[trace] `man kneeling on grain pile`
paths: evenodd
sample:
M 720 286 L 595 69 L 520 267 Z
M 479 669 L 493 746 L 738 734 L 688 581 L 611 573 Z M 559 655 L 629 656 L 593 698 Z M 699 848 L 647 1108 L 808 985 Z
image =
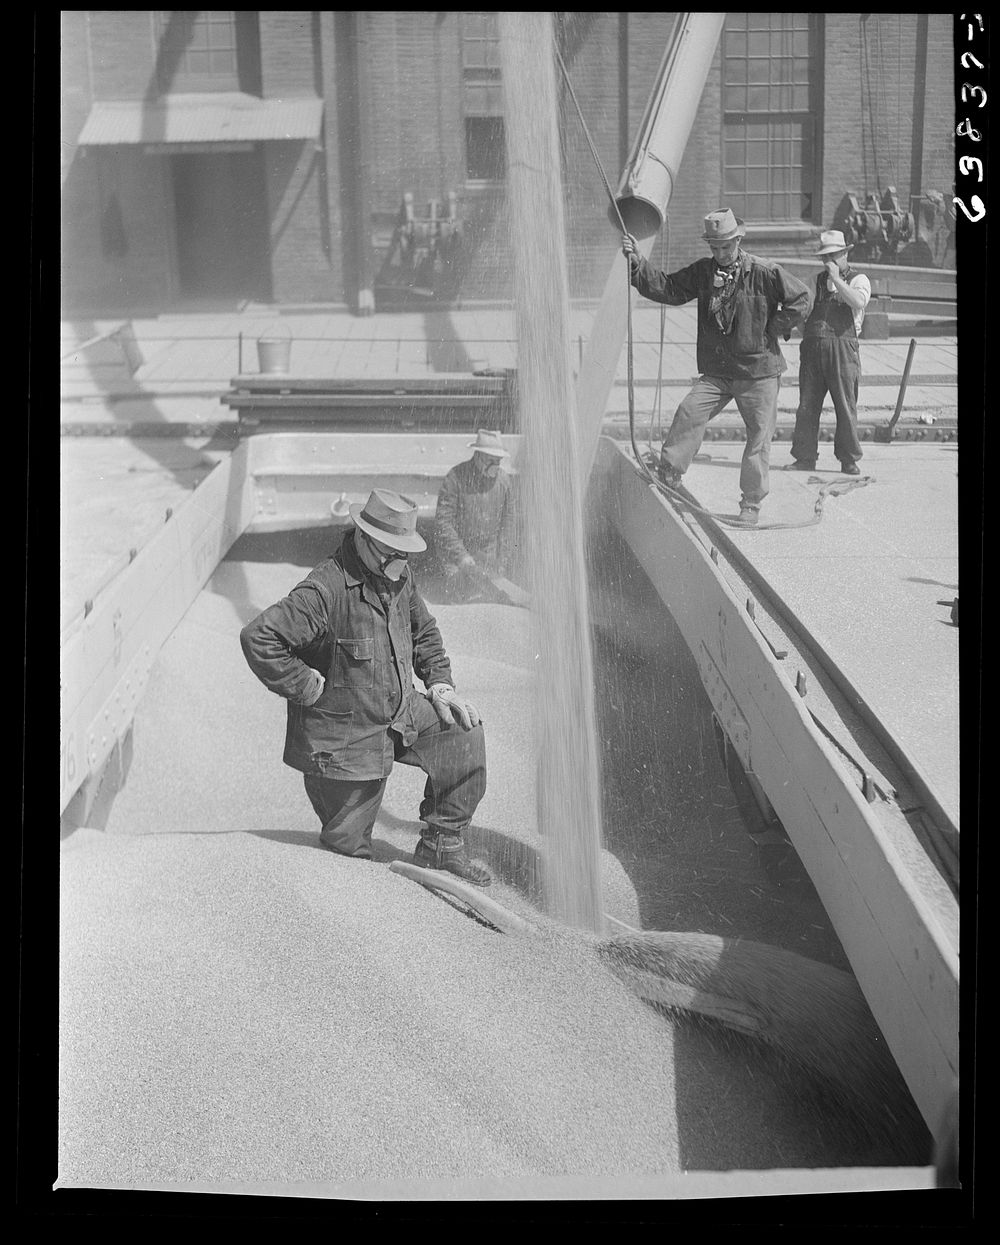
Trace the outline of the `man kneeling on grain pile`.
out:
M 457 692 L 440 632 L 417 588 L 407 559 L 427 546 L 416 530 L 417 506 L 410 498 L 376 488 L 365 503 L 349 506 L 353 525 L 334 554 L 319 564 L 287 596 L 250 621 L 241 631 L 241 643 L 248 665 L 267 688 L 288 700 L 284 762 L 303 773 L 306 793 L 321 822 L 320 840 L 327 848 L 347 856 L 370 860 L 372 831 L 394 761 L 422 768 L 428 777 L 418 815 L 424 823 L 414 856 L 415 865 L 448 871 L 481 887 L 491 884 L 490 871 L 469 859 L 463 836 L 486 787 L 485 739 L 480 716 L 474 705 Z M 428 690 L 421 694 L 412 683 L 414 673 Z

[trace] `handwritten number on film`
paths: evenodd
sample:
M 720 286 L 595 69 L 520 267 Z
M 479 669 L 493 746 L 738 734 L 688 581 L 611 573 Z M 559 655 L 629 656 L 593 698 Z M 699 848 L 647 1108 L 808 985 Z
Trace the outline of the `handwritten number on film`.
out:
M 960 196 L 953 196 L 953 202 L 973 224 L 985 218 L 987 208 L 981 197 L 973 192 L 970 198 L 971 210 Z M 975 103 L 979 110 L 985 107 L 988 97 L 984 88 L 972 82 L 964 82 L 961 88 L 961 100 L 963 104 Z M 983 182 L 983 161 L 978 156 L 962 155 L 958 161 L 960 175 L 965 176 L 975 176 L 977 185 Z M 970 117 L 966 116 L 956 128 L 956 135 L 975 143 L 981 142 L 983 136 L 981 131 L 973 127 Z M 984 33 L 982 14 L 961 15 L 961 20 L 966 22 L 967 41 L 972 42 L 978 34 Z M 986 67 L 972 52 L 967 50 L 960 57 L 960 64 L 967 72 L 973 65 L 981 71 Z

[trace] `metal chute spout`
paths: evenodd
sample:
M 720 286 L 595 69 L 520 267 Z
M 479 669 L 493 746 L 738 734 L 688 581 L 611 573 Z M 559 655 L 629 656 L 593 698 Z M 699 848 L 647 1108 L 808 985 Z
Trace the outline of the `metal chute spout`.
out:
M 652 226 L 653 233 L 663 224 L 681 162 L 725 21 L 725 13 L 683 13 L 678 16 L 637 136 L 617 189 L 616 202 L 626 224 Z
M 674 174 L 664 162 L 647 150 L 626 170 L 616 196 L 618 209 L 626 220 L 634 210 L 632 205 L 641 204 L 652 210 L 656 217 L 656 228 L 662 227 L 674 184 Z

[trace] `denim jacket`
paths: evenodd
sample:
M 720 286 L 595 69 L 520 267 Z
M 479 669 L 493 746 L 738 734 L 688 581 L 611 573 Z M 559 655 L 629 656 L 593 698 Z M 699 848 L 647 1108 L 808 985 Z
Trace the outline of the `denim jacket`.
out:
M 392 731 L 409 747 L 417 736 L 412 707 L 420 694 L 413 685 L 414 673 L 428 687 L 437 682 L 453 683 L 450 664 L 436 622 L 416 588 L 410 567 L 382 597 L 359 560 L 352 531 L 346 535 L 337 551 L 312 570 L 286 597 L 263 611 L 242 629 L 240 643 L 250 668 L 267 688 L 288 701 L 284 763 L 305 773 L 352 781 L 381 779 L 390 773 L 394 755 Z M 325 676 L 325 688 L 315 704 L 303 704 L 313 681 L 309 667 Z
M 758 379 L 782 374 L 787 366 L 777 338 L 788 338 L 793 328 L 802 323 L 810 311 L 811 295 L 807 286 L 775 264 L 741 251 L 735 314 L 731 332 L 723 334 L 710 311 L 716 261 L 708 256 L 671 275 L 655 268 L 644 258 L 632 264 L 631 281 L 639 293 L 653 301 L 677 306 L 698 298 L 697 363 L 700 374 L 735 379 Z

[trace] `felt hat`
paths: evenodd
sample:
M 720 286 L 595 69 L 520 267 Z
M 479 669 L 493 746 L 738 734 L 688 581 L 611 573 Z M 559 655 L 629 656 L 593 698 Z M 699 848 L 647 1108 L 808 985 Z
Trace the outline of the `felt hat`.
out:
M 836 230 L 822 231 L 819 240 L 820 245 L 815 254 L 820 255 L 829 254 L 852 249 L 852 246 L 847 244 L 843 232 Z
M 499 432 L 481 429 L 477 433 L 476 440 L 467 444 L 479 452 L 499 458 L 509 457 L 509 451 L 503 446 Z
M 706 242 L 725 242 L 735 238 L 744 237 L 746 230 L 744 222 L 736 217 L 731 209 L 721 209 L 708 213 L 704 219 L 705 231 L 702 236 Z
M 426 543 L 416 530 L 418 507 L 410 498 L 387 490 L 377 488 L 372 491 L 364 504 L 356 503 L 349 505 L 350 516 L 357 527 L 382 545 L 407 553 L 420 552 L 427 548 Z

